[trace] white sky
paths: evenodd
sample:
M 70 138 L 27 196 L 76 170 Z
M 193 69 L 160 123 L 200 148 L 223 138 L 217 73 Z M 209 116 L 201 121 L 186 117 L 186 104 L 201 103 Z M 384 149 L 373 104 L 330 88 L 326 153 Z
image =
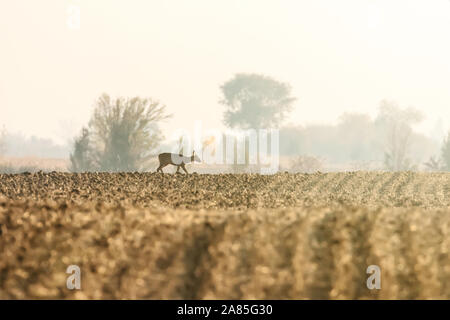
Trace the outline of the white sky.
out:
M 116 96 L 151 96 L 165 103 L 174 117 L 163 126 L 167 138 L 175 128 L 191 129 L 195 120 L 201 120 L 205 128 L 221 128 L 223 109 L 218 103 L 220 96 L 219 86 L 238 72 L 253 72 L 266 74 L 290 83 L 298 100 L 289 122 L 299 124 L 335 122 L 344 111 L 358 111 L 375 115 L 380 99 L 391 99 L 403 106 L 413 106 L 425 112 L 428 117 L 419 130 L 432 133 L 439 118 L 448 130 L 450 125 L 450 0 L 269 0 L 141 0 L 16 0 L 0 2 L 0 122 L 10 131 L 52 138 L 61 142 L 75 134 L 89 119 L 95 99 L 103 92 Z M 75 30 L 68 27 L 68 7 L 77 4 L 80 8 L 80 28 Z

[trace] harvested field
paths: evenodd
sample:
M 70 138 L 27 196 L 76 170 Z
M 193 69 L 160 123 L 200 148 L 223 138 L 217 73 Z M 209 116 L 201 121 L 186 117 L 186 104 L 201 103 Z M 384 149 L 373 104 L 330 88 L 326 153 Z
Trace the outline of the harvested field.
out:
M 10 157 L 0 156 L 0 173 L 19 173 L 28 171 L 31 172 L 36 172 L 40 170 L 47 171 L 67 171 L 71 161 L 64 159 L 41 158 L 37 157 Z
M 356 172 L 350 173 L 257 175 L 253 174 L 181 175 L 146 173 L 97 173 L 75 174 L 64 173 L 0 175 L 0 299 L 41 298 L 153 299 L 168 298 L 203 299 L 383 299 L 450 298 L 450 173 L 398 173 Z M 82 290 L 67 290 L 65 269 L 70 265 L 77 265 L 81 268 Z M 381 290 L 369 290 L 366 285 L 368 265 L 378 265 L 381 270 Z

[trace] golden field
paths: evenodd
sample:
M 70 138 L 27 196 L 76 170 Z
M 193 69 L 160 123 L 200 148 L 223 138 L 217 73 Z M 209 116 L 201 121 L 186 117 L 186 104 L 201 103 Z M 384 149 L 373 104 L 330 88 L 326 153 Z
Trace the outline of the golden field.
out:
M 370 172 L 259 175 L 255 174 L 183 175 L 148 173 L 39 173 L 0 176 L 0 299 L 40 298 L 76 299 L 169 299 L 389 299 L 450 298 L 450 173 L 394 173 Z M 81 270 L 81 290 L 66 289 L 66 267 L 77 264 Z M 381 270 L 381 290 L 369 290 L 366 285 L 368 265 L 378 265 Z

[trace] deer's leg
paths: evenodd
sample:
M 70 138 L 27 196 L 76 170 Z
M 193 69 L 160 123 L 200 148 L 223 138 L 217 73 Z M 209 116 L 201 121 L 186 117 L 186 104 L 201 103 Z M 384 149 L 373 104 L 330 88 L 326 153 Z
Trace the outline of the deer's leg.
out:
M 184 164 L 181 165 L 181 166 L 183 170 L 184 170 L 187 175 L 188 173 L 188 171 L 186 169 Z
M 159 172 L 163 173 L 162 167 L 163 168 L 166 166 L 161 164 L 160 165 L 157 169 L 157 172 Z
M 178 164 L 176 173 L 179 173 L 180 168 L 180 164 L 179 166 Z

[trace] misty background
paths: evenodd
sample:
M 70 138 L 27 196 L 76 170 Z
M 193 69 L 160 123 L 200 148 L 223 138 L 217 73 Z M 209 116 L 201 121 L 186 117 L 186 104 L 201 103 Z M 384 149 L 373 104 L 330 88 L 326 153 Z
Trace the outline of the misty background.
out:
M 0 65 L 0 125 L 3 129 L 0 141 L 0 153 L 11 163 L 19 163 L 21 158 L 43 159 L 58 159 L 68 164 L 81 131 L 91 120 L 98 99 L 104 92 L 113 97 L 151 97 L 166 106 L 165 110 L 171 117 L 157 123 L 160 132 L 159 149 L 170 149 L 177 139 L 172 133 L 181 128 L 190 130 L 198 119 L 212 128 L 224 130 L 230 125 L 223 119 L 227 108 L 220 102 L 223 96 L 222 85 L 239 73 L 264 75 L 291 86 L 290 95 L 296 98 L 284 120 L 277 125 L 280 129 L 280 156 L 289 160 L 282 167 L 297 167 L 301 170 L 379 170 L 427 170 L 431 160 L 441 161 L 445 139 L 450 128 L 450 42 L 450 1 L 396 0 L 243 1 L 129 1 L 43 0 L 38 2 L 19 0 L 0 3 L 0 38 L 2 42 Z M 430 165 L 436 170 L 444 164 Z M 65 168 L 59 162 L 54 168 Z

